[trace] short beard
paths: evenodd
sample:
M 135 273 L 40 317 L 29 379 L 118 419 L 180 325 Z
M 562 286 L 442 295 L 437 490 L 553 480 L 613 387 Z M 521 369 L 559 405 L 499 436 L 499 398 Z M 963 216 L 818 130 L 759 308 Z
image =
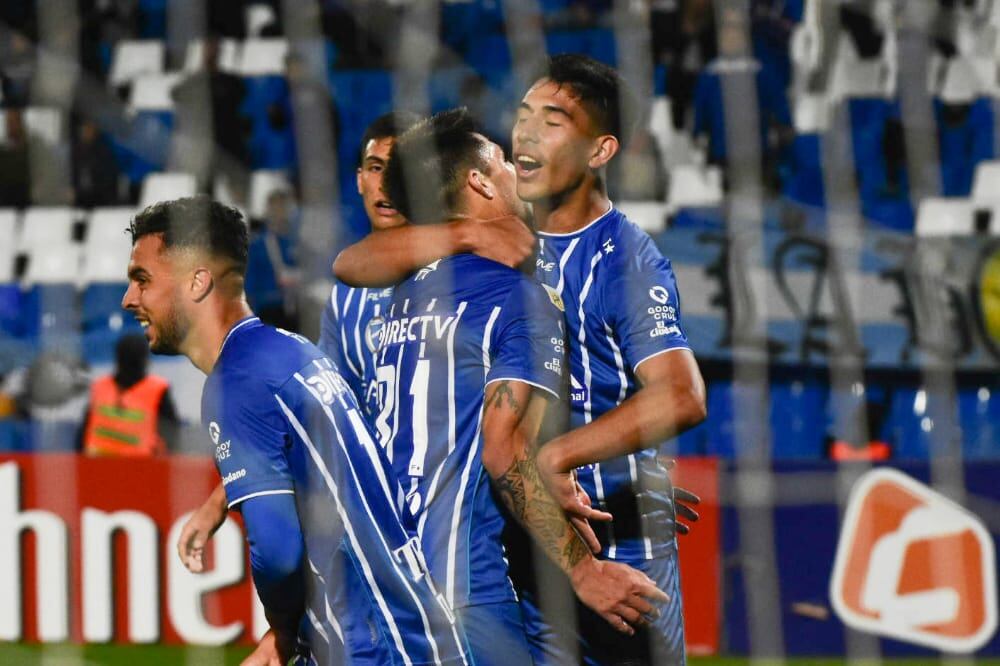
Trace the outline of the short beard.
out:
M 158 334 L 155 344 L 150 345 L 151 352 L 161 355 L 172 356 L 181 354 L 181 346 L 189 327 L 189 323 L 187 319 L 181 312 L 179 308 L 174 306 L 165 321 L 157 326 Z

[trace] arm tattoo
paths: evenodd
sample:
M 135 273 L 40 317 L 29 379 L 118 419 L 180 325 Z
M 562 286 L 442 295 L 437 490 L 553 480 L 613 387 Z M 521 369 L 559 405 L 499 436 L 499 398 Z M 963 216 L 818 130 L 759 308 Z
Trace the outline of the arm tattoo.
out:
M 500 410 L 505 404 L 513 410 L 516 414 L 520 415 L 522 411 L 522 405 L 518 402 L 508 380 L 500 381 L 490 400 L 488 407 L 492 407 Z
M 494 484 L 508 509 L 530 532 L 549 557 L 567 573 L 579 562 L 590 554 L 589 549 L 568 522 L 561 508 L 546 490 L 539 475 L 534 457 L 520 458 L 516 457 L 509 468 L 494 480 Z

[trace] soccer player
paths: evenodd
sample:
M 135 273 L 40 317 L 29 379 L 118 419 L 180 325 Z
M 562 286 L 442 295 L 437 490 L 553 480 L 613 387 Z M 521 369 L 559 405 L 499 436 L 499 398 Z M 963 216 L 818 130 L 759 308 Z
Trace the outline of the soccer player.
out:
M 386 306 L 391 298 L 393 290 L 387 286 L 379 288 L 356 288 L 335 282 L 322 317 L 320 338 L 316 345 L 334 361 L 366 410 L 370 411 L 373 399 L 374 369 L 371 358 L 379 330 L 384 323 Z M 403 226 L 407 221 L 389 201 L 382 189 L 384 170 L 396 136 L 419 120 L 415 114 L 403 111 L 397 111 L 382 115 L 370 124 L 362 139 L 357 172 L 357 189 L 374 233 Z M 513 219 L 499 219 L 487 224 L 472 224 L 459 219 L 444 229 L 444 233 L 465 251 L 483 255 L 510 266 L 517 265 L 532 254 L 535 239 L 524 225 Z
M 242 511 L 250 547 L 252 572 L 272 633 L 247 663 L 285 663 L 295 654 L 301 629 L 314 663 L 417 664 L 464 663 L 464 648 L 452 612 L 433 588 L 417 545 L 401 524 L 394 501 L 395 483 L 387 477 L 354 396 L 328 359 L 303 337 L 264 325 L 247 307 L 243 289 L 247 257 L 247 228 L 239 212 L 201 196 L 156 204 L 137 215 L 131 226 L 133 245 L 128 271 L 129 285 L 121 304 L 141 322 L 154 353 L 186 355 L 207 376 L 202 401 L 202 417 L 211 440 L 229 507 Z
M 475 664 L 530 664 L 531 657 L 501 542 L 505 521 L 490 484 L 515 518 L 526 526 L 569 578 L 581 600 L 617 627 L 655 612 L 652 602 L 666 599 L 646 576 L 627 566 L 597 560 L 542 485 L 533 462 L 539 435 L 550 403 L 558 403 L 563 383 L 564 345 L 563 322 L 556 295 L 521 272 L 471 254 L 461 254 L 432 263 L 396 287 L 381 334 L 377 368 L 380 428 L 389 434 L 381 441 L 400 482 L 432 575 L 462 619 Z M 499 146 L 477 133 L 465 109 L 440 113 L 398 137 L 386 172 L 385 193 L 413 224 L 439 221 L 443 214 L 483 220 L 512 215 L 527 216 L 526 206 L 517 198 L 514 169 Z M 423 173 L 440 173 L 440 187 L 428 187 Z
M 538 466 L 558 502 L 572 516 L 587 510 L 574 484 L 574 472 L 595 506 L 614 516 L 602 536 L 602 553 L 608 559 L 629 563 L 646 572 L 671 598 L 659 617 L 630 637 L 612 632 L 585 611 L 581 612 L 579 635 L 588 664 L 630 663 L 675 664 L 685 663 L 682 613 L 676 548 L 674 496 L 667 474 L 655 456 L 658 444 L 705 419 L 704 383 L 683 332 L 676 283 L 670 265 L 647 236 L 612 206 L 605 187 L 606 166 L 628 139 L 629 128 L 620 98 L 628 93 L 616 71 L 583 55 L 564 55 L 552 57 L 523 98 L 512 134 L 519 197 L 531 203 L 541 244 L 535 277 L 555 289 L 565 304 L 573 428 L 540 448 Z M 355 284 L 398 281 L 419 267 L 406 256 L 447 256 L 457 251 L 443 239 L 420 239 L 421 227 L 410 227 L 405 234 L 374 235 L 341 253 L 334 267 L 339 279 Z M 540 661 L 560 661 L 560 655 L 535 653 Z M 367 256 L 380 256 L 380 262 L 364 262 Z

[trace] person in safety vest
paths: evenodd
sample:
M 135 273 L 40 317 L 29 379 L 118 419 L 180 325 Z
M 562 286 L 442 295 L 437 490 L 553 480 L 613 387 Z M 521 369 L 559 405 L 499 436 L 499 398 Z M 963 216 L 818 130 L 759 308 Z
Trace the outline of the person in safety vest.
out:
M 149 349 L 144 336 L 140 334 L 126 334 L 120 338 L 116 346 L 116 367 L 114 373 L 97 378 L 90 387 L 90 401 L 83 439 L 83 450 L 87 455 L 104 456 L 147 457 L 164 453 L 173 442 L 179 424 L 166 379 L 147 373 Z

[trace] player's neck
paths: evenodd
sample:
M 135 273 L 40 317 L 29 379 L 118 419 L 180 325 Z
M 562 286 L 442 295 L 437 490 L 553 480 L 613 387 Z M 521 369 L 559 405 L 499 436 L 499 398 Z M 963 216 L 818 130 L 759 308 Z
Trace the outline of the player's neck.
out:
M 584 227 L 606 213 L 610 206 L 610 201 L 604 188 L 600 182 L 589 179 L 580 186 L 558 198 L 534 202 L 533 211 L 536 228 L 541 232 L 563 234 L 574 232 Z
M 183 352 L 197 368 L 207 375 L 211 373 L 219 357 L 224 342 L 231 329 L 242 319 L 253 314 L 244 298 L 213 302 L 211 313 L 196 320 L 193 324 L 188 336 Z

